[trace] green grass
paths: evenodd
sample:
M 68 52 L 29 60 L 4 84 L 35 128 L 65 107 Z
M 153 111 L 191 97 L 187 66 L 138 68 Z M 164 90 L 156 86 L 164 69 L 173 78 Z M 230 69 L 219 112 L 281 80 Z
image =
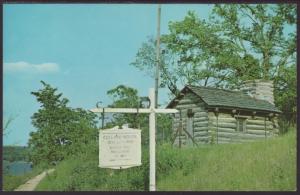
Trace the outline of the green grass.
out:
M 204 148 L 197 151 L 191 149 L 183 152 L 190 152 L 190 161 L 197 161 L 191 172 L 187 174 L 183 169 L 174 171 L 169 175 L 165 177 L 161 177 L 158 183 L 158 189 L 165 191 L 253 191 L 292 191 L 296 190 L 296 133 L 294 129 L 284 136 L 258 142 L 241 144 L 215 145 L 209 148 Z
M 32 171 L 29 172 L 23 175 L 19 175 L 15 176 L 16 175 L 3 174 L 3 190 L 6 191 L 12 191 L 21 185 L 27 182 L 28 180 L 41 173 L 46 167 L 43 163 L 43 166 L 42 164 L 33 168 Z
M 214 145 L 198 148 L 174 148 L 168 145 L 163 145 L 157 146 L 156 162 L 157 186 L 158 190 L 165 191 L 183 191 L 187 190 L 196 191 L 224 191 L 228 190 L 232 191 L 239 190 L 247 191 L 296 190 L 296 134 L 294 130 L 283 136 L 267 140 L 263 140 L 258 142 L 239 144 Z M 86 146 L 86 153 L 71 157 L 63 161 L 56 167 L 56 171 L 52 174 L 46 177 L 38 186 L 36 190 L 41 191 L 148 191 L 149 185 L 149 158 L 148 148 L 143 147 L 142 156 L 142 166 L 121 170 L 117 170 L 103 169 L 98 167 L 98 147 L 96 143 L 93 145 Z

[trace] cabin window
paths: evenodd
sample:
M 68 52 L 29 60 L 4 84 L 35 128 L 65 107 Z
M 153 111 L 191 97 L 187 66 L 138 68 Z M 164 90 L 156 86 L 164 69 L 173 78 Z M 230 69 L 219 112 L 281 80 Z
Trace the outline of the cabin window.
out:
M 239 132 L 245 132 L 246 130 L 246 119 L 244 118 L 236 118 L 237 124 L 237 129 L 235 129 Z

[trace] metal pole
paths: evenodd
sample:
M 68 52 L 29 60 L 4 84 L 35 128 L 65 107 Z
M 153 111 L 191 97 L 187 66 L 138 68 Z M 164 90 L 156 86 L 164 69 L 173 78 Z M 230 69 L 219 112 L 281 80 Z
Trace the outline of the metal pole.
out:
M 157 22 L 157 33 L 156 50 L 156 68 L 155 85 L 155 108 L 157 108 L 158 100 L 158 87 L 159 73 L 160 57 L 160 24 L 161 10 L 161 6 L 159 3 L 158 7 L 158 11 L 157 15 L 158 13 Z
M 149 182 L 149 189 L 150 191 L 154 191 L 156 190 L 155 177 L 156 177 L 155 174 L 155 125 L 156 127 L 155 113 L 154 108 L 155 110 L 155 92 L 153 88 L 150 88 L 149 91 L 150 107 L 151 111 L 149 117 L 149 143 L 150 153 L 149 151 L 150 157 L 149 155 L 150 163 L 150 172 L 149 177 L 150 175 Z

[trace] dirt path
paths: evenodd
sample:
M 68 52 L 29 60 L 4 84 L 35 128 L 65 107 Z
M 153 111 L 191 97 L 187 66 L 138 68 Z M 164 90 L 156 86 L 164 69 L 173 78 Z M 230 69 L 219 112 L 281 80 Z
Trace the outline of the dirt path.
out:
M 45 177 L 47 173 L 49 174 L 53 172 L 54 170 L 55 169 L 50 169 L 46 171 L 45 171 L 39 175 L 38 175 L 35 177 L 29 180 L 24 184 L 15 189 L 14 191 L 34 191 L 34 190 L 41 180 Z

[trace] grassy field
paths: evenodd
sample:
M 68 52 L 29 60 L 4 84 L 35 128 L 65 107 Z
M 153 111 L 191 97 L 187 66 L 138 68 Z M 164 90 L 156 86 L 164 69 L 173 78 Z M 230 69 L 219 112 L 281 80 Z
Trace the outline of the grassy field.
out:
M 182 148 L 184 149 L 173 148 L 168 145 L 162 145 L 157 147 L 157 189 L 163 191 L 237 191 L 283 191 L 291 191 L 296 190 L 296 133 L 294 129 L 285 135 L 268 140 L 264 140 L 251 143 L 218 145 L 210 145 L 206 147 L 196 148 Z M 52 174 L 48 176 L 38 185 L 37 190 L 66 191 L 108 191 L 147 191 L 149 183 L 149 168 L 148 149 L 143 146 L 142 159 L 143 166 L 122 170 L 114 170 L 98 168 L 98 149 L 96 144 L 93 146 L 87 146 L 90 148 L 86 153 L 72 157 L 62 162 L 56 167 L 56 171 Z
M 186 151 L 192 154 L 197 152 L 197 157 L 191 156 L 192 159 L 196 157 L 198 161 L 193 168 L 192 172 L 187 174 L 182 170 L 178 170 L 167 176 L 160 179 L 158 183 L 158 189 L 161 190 L 188 191 L 186 190 L 197 191 L 275 191 L 279 190 L 290 191 L 296 190 L 296 135 L 295 131 L 291 131 L 285 136 L 259 142 L 240 144 L 217 145 L 197 151 Z

